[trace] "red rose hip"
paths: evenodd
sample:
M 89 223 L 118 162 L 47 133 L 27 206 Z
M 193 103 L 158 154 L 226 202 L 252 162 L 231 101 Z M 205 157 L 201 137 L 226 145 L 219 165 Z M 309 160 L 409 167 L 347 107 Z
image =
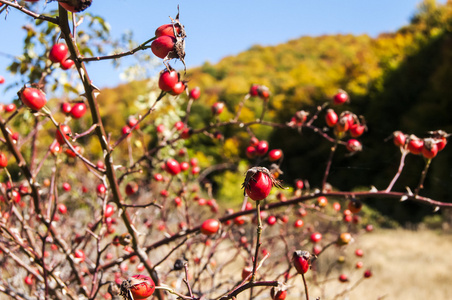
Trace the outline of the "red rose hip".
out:
M 256 154 L 260 156 L 262 156 L 266 154 L 269 148 L 268 142 L 264 140 L 261 140 L 256 147 Z
M 312 256 L 308 251 L 304 251 L 298 250 L 293 253 L 292 260 L 292 262 L 294 266 L 299 274 L 304 274 L 308 271 L 312 261 L 315 256 Z
M 68 51 L 67 45 L 62 43 L 58 43 L 54 45 L 53 45 L 51 49 L 49 54 L 49 58 L 52 62 L 56 63 L 60 63 L 66 58 Z
M 145 299 L 149 297 L 154 293 L 155 289 L 155 284 L 152 279 L 148 276 L 139 274 L 141 275 L 135 275 L 130 278 L 126 283 L 121 284 L 121 294 L 119 295 L 127 296 L 127 290 L 131 290 L 130 291 L 133 297 L 133 299 L 137 300 L 141 299 Z
M 406 140 L 406 136 L 400 131 L 395 131 L 393 134 L 393 141 L 395 145 L 399 147 L 403 147 L 405 144 Z
M 152 42 L 151 47 L 152 52 L 158 57 L 163 59 L 166 58 L 169 53 L 174 50 L 176 42 L 176 38 L 175 38 L 171 36 L 164 35 L 157 38 Z
M 334 103 L 338 105 L 344 104 L 344 103 L 349 101 L 349 97 L 347 93 L 343 90 L 338 90 L 338 91 L 334 97 L 333 98 Z
M 186 89 L 186 85 L 185 82 L 181 81 L 174 84 L 174 85 L 169 93 L 174 96 L 182 94 L 185 90 Z
M 65 59 L 67 60 L 64 60 L 60 63 L 63 70 L 67 70 L 73 67 L 75 63 L 74 62 L 74 61 L 70 59 Z
M 196 100 L 200 97 L 200 88 L 198 87 L 196 87 L 191 90 L 190 89 L 189 96 L 190 98 Z
M 224 105 L 225 106 L 223 102 L 217 102 L 213 104 L 211 108 L 212 112 L 214 115 L 218 115 L 222 113 L 224 109 Z
M 351 152 L 355 152 L 360 151 L 362 150 L 362 146 L 360 142 L 358 140 L 354 139 L 349 139 L 346 145 L 347 150 Z
M 273 162 L 277 161 L 282 158 L 283 154 L 282 150 L 280 149 L 272 149 L 268 154 L 269 161 Z
M 155 32 L 155 36 L 157 37 L 164 36 L 168 36 L 175 37 L 174 32 L 175 30 L 177 35 L 178 33 L 179 35 L 181 29 L 179 24 L 170 24 L 165 24 L 158 27 Z
M 82 118 L 85 113 L 86 113 L 87 109 L 86 105 L 83 103 L 77 103 L 75 104 L 74 104 L 70 112 L 71 116 L 76 119 Z
M 7 159 L 7 158 L 4 152 L 0 152 L 0 167 L 4 168 L 7 167 L 8 162 Z
M 218 220 L 214 219 L 208 219 L 202 223 L 200 230 L 201 232 L 202 233 L 206 235 L 212 235 L 217 233 L 220 227 L 220 223 Z
M 165 165 L 165 170 L 171 174 L 172 175 L 176 175 L 181 172 L 181 168 L 179 162 L 174 159 L 170 158 L 171 159 L 166 160 Z
M 361 136 L 364 132 L 366 128 L 366 126 L 364 125 L 358 124 L 354 124 L 350 126 L 349 130 L 352 137 L 357 137 Z
M 161 90 L 168 92 L 172 91 L 173 87 L 179 82 L 180 74 L 174 70 L 165 70 L 160 73 L 160 75 L 158 85 Z
M 312 234 L 311 234 L 310 238 L 311 242 L 315 243 L 320 242 L 322 238 L 322 234 L 317 232 L 316 232 Z
M 434 158 L 437 154 L 439 150 L 438 149 L 438 145 L 433 138 L 425 138 L 423 142 L 423 147 L 421 151 L 423 156 L 428 159 L 430 159 Z
M 416 155 L 421 154 L 423 147 L 424 142 L 420 139 L 413 135 L 410 135 L 408 143 L 407 148 L 410 152 L 411 153 Z
M 247 173 L 245 181 L 243 185 L 245 189 L 246 194 L 253 200 L 257 201 L 265 199 L 269 194 L 273 185 L 272 180 L 266 172 L 256 171 L 257 172 L 251 171 L 255 173 L 250 174 L 251 168 Z
M 61 144 L 65 144 L 65 142 L 63 136 L 63 134 L 66 139 L 70 139 L 69 138 L 68 134 L 69 135 L 72 133 L 70 127 L 67 125 L 66 124 L 62 124 L 61 126 L 60 124 L 60 129 L 62 133 L 61 134 L 59 130 L 58 129 L 56 133 L 56 137 L 57 141 Z
M 336 113 L 335 113 L 333 109 L 328 109 L 326 114 L 325 119 L 326 122 L 329 127 L 334 127 L 338 121 L 338 117 Z
M 33 110 L 37 111 L 39 110 L 46 104 L 47 100 L 45 95 L 41 90 L 34 88 L 25 88 L 20 91 L 20 98 L 23 103 L 28 107 Z

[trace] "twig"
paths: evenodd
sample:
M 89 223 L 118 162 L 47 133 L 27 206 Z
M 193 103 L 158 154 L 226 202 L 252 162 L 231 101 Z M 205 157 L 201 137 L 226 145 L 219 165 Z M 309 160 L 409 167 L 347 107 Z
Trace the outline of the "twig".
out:
M 333 241 L 329 243 L 321 249 L 321 251 L 316 255 L 319 256 L 328 248 L 332 245 L 337 244 L 337 242 L 335 241 Z
M 160 285 L 155 287 L 156 290 L 164 290 L 168 292 L 177 296 L 182 299 L 189 300 L 193 300 L 193 298 L 192 297 L 183 295 L 174 291 L 174 290 L 167 286 Z
M 253 268 L 251 277 L 250 281 L 254 283 L 256 275 L 257 267 L 257 263 L 259 251 L 261 244 L 260 239 L 262 232 L 262 223 L 260 211 L 260 202 L 262 201 L 256 201 L 257 219 L 258 220 L 256 241 L 255 252 L 253 260 Z M 250 290 L 250 300 L 254 299 L 253 298 L 253 287 L 251 287 Z
M 246 100 L 248 100 L 250 98 L 250 94 L 249 93 L 245 95 L 245 96 L 239 104 L 239 106 L 236 114 L 234 119 L 232 120 L 235 122 L 237 122 L 240 115 L 242 109 Z
M 161 93 L 149 110 L 141 117 L 139 118 L 137 123 L 129 129 L 131 133 L 148 115 L 150 115 L 151 112 L 154 111 L 156 105 L 163 95 L 163 93 Z M 112 147 L 112 151 L 125 139 L 130 135 L 128 134 L 123 134 L 116 142 Z
M 304 274 L 305 273 L 301 273 L 302 278 L 304 286 L 306 298 L 306 300 L 309 300 L 309 297 L 307 284 Z
M 268 104 L 269 100 L 270 99 L 264 99 L 263 102 L 264 102 L 263 109 L 261 113 L 261 115 L 259 119 L 257 121 L 258 123 L 262 123 L 263 121 L 264 116 L 267 109 Z
M 357 281 L 350 287 L 346 289 L 340 293 L 336 295 L 335 295 L 334 299 L 336 299 L 342 296 L 351 291 L 359 285 L 364 279 L 363 277 L 361 278 Z
M 275 287 L 279 285 L 280 284 L 276 281 L 261 281 L 257 282 L 255 281 L 253 282 L 251 281 L 235 290 L 229 294 L 218 299 L 218 300 L 222 300 L 235 299 L 237 295 L 246 290 L 253 287 L 263 286 L 270 287 Z
M 163 206 L 158 204 L 154 202 L 149 202 L 151 203 L 143 204 L 126 204 L 122 203 L 122 207 L 127 208 L 143 208 L 147 207 L 152 206 L 156 207 L 160 209 L 163 209 Z
M 420 181 L 415 191 L 414 195 L 417 196 L 422 188 L 430 165 L 432 160 L 431 158 L 427 159 L 426 158 L 426 163 L 421 175 Z
M 54 24 L 58 24 L 58 19 L 56 18 L 51 17 L 35 13 L 36 12 L 31 11 L 20 5 L 15 1 L 13 2 L 5 0 L 0 0 L 0 3 L 2 3 L 14 8 L 15 8 L 32 17 L 35 19 L 38 19 L 50 22 Z
M 314 121 L 318 118 L 318 116 L 322 110 L 323 111 L 328 105 L 328 102 L 326 102 L 320 106 L 317 106 L 317 109 L 313 116 L 310 119 L 306 124 L 306 126 L 311 126 Z
M 184 282 L 186 285 L 189 292 L 189 294 L 192 299 L 194 298 L 191 286 L 190 285 L 188 279 L 189 281 L 188 272 L 188 266 L 187 262 L 184 262 L 184 267 L 185 275 Z
M 0 292 L 1 292 L 15 299 L 20 300 L 30 300 L 33 298 L 30 298 L 23 294 L 18 291 L 15 291 L 10 288 L 12 287 L 8 287 L 1 285 L 0 286 Z
M 255 250 L 253 265 L 252 275 L 251 277 L 251 281 L 254 281 L 256 273 L 258 256 L 259 252 L 259 249 L 261 245 L 260 241 L 260 237 L 262 232 L 262 222 L 260 212 L 260 202 L 262 201 L 256 201 L 257 218 L 258 222 L 257 229 L 256 243 Z
M 174 247 L 158 262 L 154 264 L 154 269 L 162 263 L 173 253 L 179 248 L 185 244 L 185 243 L 188 239 L 188 237 L 185 237 L 179 244 Z
M 77 140 L 77 139 L 85 136 L 92 133 L 95 129 L 97 126 L 97 124 L 93 124 L 89 129 L 84 132 L 79 134 L 75 134 L 72 139 L 73 139 L 73 141 Z
M 401 153 L 402 153 L 398 170 L 394 177 L 385 191 L 389 193 L 392 189 L 395 183 L 398 179 L 404 167 L 404 164 L 405 158 L 409 152 L 407 149 L 401 147 Z
M 331 148 L 330 153 L 327 163 L 322 183 L 322 192 L 325 192 L 325 188 L 326 186 L 327 180 L 330 170 L 332 164 L 332 160 L 338 144 L 337 142 L 337 140 Z
M 117 59 L 126 56 L 132 55 L 138 51 L 143 50 L 150 48 L 151 47 L 146 45 L 153 41 L 157 37 L 154 37 L 150 39 L 141 44 L 135 48 L 131 50 L 124 52 L 116 54 L 104 56 L 92 57 L 80 57 L 79 60 L 81 62 L 100 61 L 103 60 Z

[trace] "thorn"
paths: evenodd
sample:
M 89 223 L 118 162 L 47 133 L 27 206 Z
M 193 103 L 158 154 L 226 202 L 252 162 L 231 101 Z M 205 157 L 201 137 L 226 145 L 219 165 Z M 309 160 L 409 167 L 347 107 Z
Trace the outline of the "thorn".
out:
M 414 196 L 414 195 L 410 188 L 408 186 L 406 187 L 408 194 L 408 196 Z

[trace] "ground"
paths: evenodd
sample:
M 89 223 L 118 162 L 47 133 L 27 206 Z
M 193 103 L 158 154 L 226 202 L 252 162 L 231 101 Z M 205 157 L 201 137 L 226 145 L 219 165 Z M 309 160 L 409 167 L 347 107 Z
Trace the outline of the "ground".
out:
M 430 231 L 386 230 L 377 230 L 371 233 L 363 235 L 353 244 L 348 246 L 346 253 L 346 259 L 348 263 L 354 265 L 358 260 L 363 260 L 364 268 L 350 273 L 349 268 L 344 269 L 344 273 L 348 274 L 351 279 L 351 283 L 339 283 L 337 279 L 338 273 L 333 273 L 330 277 L 336 279 L 331 282 L 322 300 L 333 299 L 334 290 L 342 291 L 351 286 L 361 277 L 365 268 L 371 268 L 373 274 L 372 278 L 365 280 L 349 293 L 337 298 L 338 299 L 362 300 L 379 299 L 415 300 L 438 299 L 452 299 L 452 283 L 451 279 L 452 261 L 450 257 L 452 246 L 452 235 Z M 354 254 L 355 248 L 362 248 L 364 255 L 362 259 L 358 259 Z M 314 299 L 322 294 L 314 288 L 310 292 L 310 299 Z

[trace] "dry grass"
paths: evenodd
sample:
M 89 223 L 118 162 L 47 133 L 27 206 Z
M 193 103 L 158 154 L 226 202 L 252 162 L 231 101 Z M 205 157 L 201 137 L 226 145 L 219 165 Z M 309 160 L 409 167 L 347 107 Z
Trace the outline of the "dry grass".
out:
M 340 299 L 345 300 L 375 300 L 379 299 L 390 300 L 407 300 L 452 299 L 452 260 L 449 256 L 452 252 L 452 235 L 444 234 L 431 231 L 411 231 L 401 230 L 379 230 L 359 236 L 355 242 L 347 246 L 339 248 L 331 247 L 317 260 L 320 276 L 315 280 L 319 282 L 324 281 L 325 270 L 333 264 L 334 268 L 327 278 L 327 283 L 323 291 L 314 284 L 314 274 L 311 270 L 306 274 L 309 290 L 310 300 L 315 300 L 318 296 L 322 300 Z M 301 276 L 297 277 L 290 281 L 291 287 L 288 292 L 287 300 L 304 300 L 305 296 Z M 236 263 L 232 265 L 232 269 L 225 270 L 223 278 L 240 276 L 244 263 L 240 257 L 235 256 Z M 338 279 L 340 272 L 346 274 L 351 280 L 347 283 L 341 283 Z M 268 289 L 257 295 L 256 299 L 270 299 Z M 364 271 L 368 268 L 372 270 L 373 276 L 368 279 L 362 279 Z M 270 273 L 279 275 L 287 267 L 283 263 L 280 270 L 277 266 Z M 249 299 L 249 292 L 244 292 L 237 297 L 238 300 L 244 300 Z M 365 255 L 359 259 L 354 253 L 357 248 L 361 248 Z M 345 264 L 336 264 L 337 257 L 341 255 L 345 256 Z M 365 266 L 356 270 L 355 266 L 357 261 L 362 261 Z M 358 280 L 362 281 L 350 291 L 348 291 Z
M 340 299 L 345 300 L 375 300 L 380 299 L 393 300 L 445 300 L 452 299 L 452 260 L 449 256 L 452 252 L 452 235 L 443 234 L 429 231 L 385 230 L 378 230 L 361 235 L 353 244 L 340 248 L 330 247 L 317 261 L 322 275 L 332 262 L 335 266 L 328 278 L 325 290 L 321 290 L 312 282 L 314 273 L 310 270 L 306 275 L 309 288 L 310 300 L 315 300 L 318 296 L 322 300 Z M 220 272 L 220 278 L 229 282 L 226 286 L 216 289 L 214 295 L 218 296 L 231 288 L 233 284 L 238 282 L 243 267 L 248 256 L 244 253 L 238 253 L 226 243 L 222 252 L 223 257 L 215 257 L 219 266 L 229 260 L 233 262 Z M 301 275 L 290 280 L 291 287 L 288 292 L 287 300 L 305 300 Z M 180 276 L 174 277 L 176 273 L 171 273 L 164 283 L 173 285 L 179 291 L 184 291 L 185 287 Z M 272 274 L 267 274 L 266 279 L 270 281 L 275 274 L 280 274 L 287 268 L 284 263 L 268 271 Z M 373 277 L 364 280 L 351 291 L 346 291 L 363 277 L 364 270 L 368 268 L 372 269 Z M 256 289 L 258 295 L 255 299 L 259 300 L 270 299 L 268 288 L 261 292 Z M 218 283 L 204 276 L 200 283 L 213 288 Z M 339 283 L 338 276 L 343 272 L 349 276 L 350 282 L 346 283 Z M 346 259 L 345 263 L 341 265 L 335 263 L 338 255 L 344 255 Z M 237 300 L 249 300 L 249 291 L 238 295 Z M 364 252 L 363 258 L 357 258 L 353 252 L 360 247 Z M 363 269 L 355 269 L 356 261 L 362 261 L 364 265 Z M 16 275 L 19 281 L 25 276 L 25 272 L 19 271 Z M 196 272 L 201 266 L 191 266 L 192 271 Z M 0 293 L 0 299 L 9 299 L 8 297 Z M 324 280 L 323 275 L 317 277 L 318 282 Z M 163 274 L 169 271 L 163 268 L 159 271 Z M 170 249 L 162 249 L 162 256 Z M 198 250 L 200 256 L 205 257 L 202 250 Z M 275 255 L 283 255 L 280 253 L 271 253 Z M 224 256 L 225 250 L 228 255 Z
M 432 299 L 452 299 L 452 260 L 450 256 L 452 252 L 452 236 L 428 231 L 382 230 L 361 236 L 358 241 L 348 247 L 345 252 L 349 266 L 344 271 L 351 279 L 350 283 L 339 283 L 337 279 L 330 282 L 324 295 L 320 300 L 334 299 L 334 295 L 352 286 L 362 275 L 365 268 L 371 268 L 374 277 L 365 280 L 350 292 L 336 299 L 348 299 L 352 300 L 373 299 L 421 300 Z M 358 260 L 354 254 L 355 248 L 361 248 L 365 254 L 362 258 L 364 268 L 350 272 L 350 265 L 354 265 Z M 311 299 L 321 296 L 321 292 L 313 287 L 310 293 Z M 333 273 L 330 277 L 337 278 L 339 271 Z

